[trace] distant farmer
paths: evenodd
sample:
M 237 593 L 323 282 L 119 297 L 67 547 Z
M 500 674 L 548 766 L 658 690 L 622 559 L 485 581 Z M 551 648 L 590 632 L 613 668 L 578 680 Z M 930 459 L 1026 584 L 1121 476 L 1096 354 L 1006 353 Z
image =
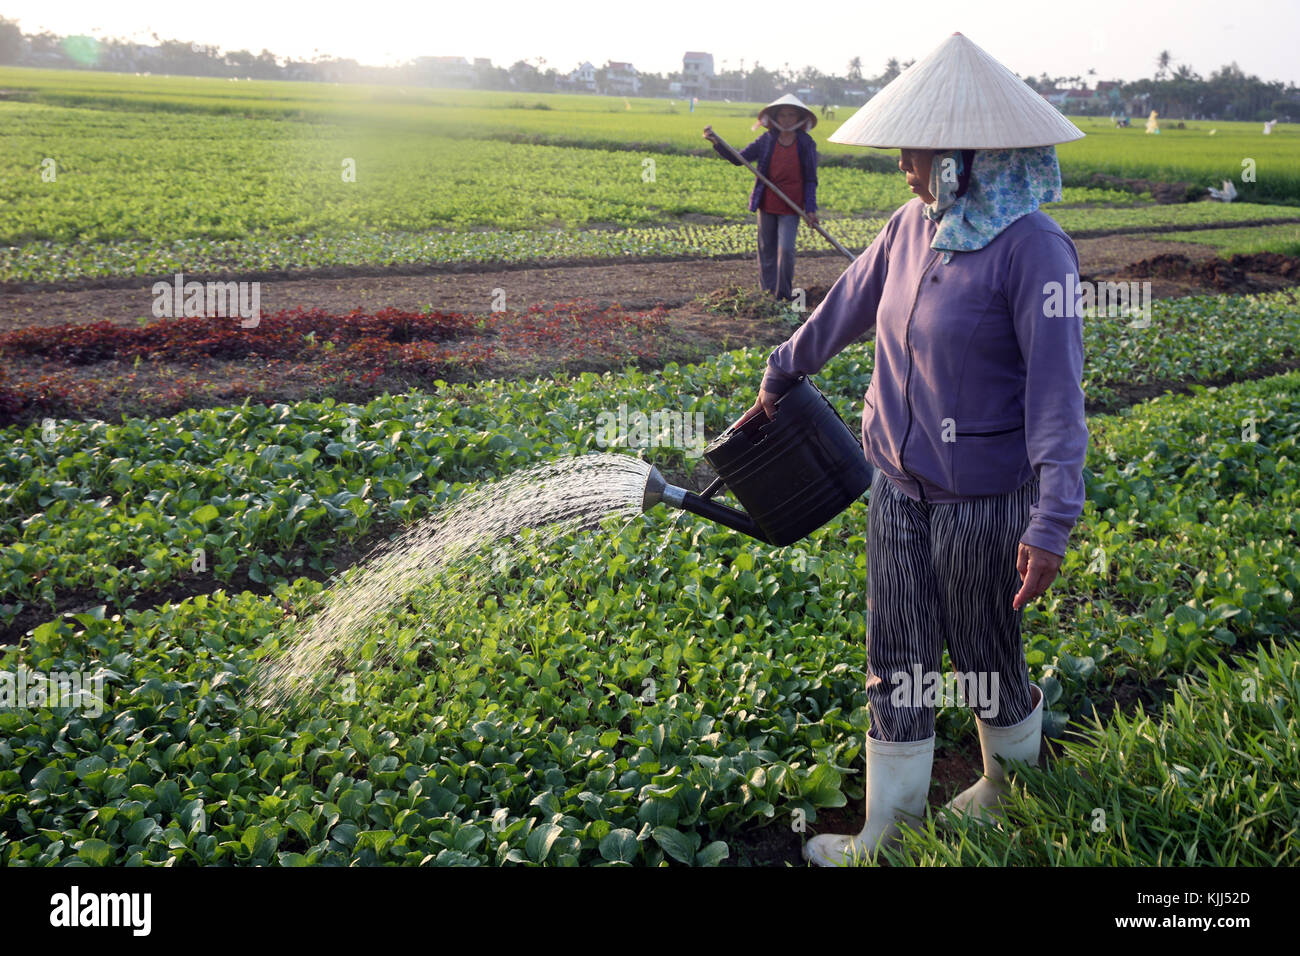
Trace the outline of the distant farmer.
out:
M 807 131 L 816 125 L 816 115 L 794 95 L 786 95 L 763 108 L 758 115 L 758 123 L 769 130 L 743 149 L 740 154 L 806 212 L 811 221 L 816 222 L 817 151 L 813 140 Z M 758 255 L 762 289 L 785 301 L 792 297 L 796 234 L 800 215 L 757 178 L 748 204 L 750 211 L 756 211 L 758 218 Z M 719 155 L 736 165 L 742 165 L 719 144 L 711 126 L 705 126 L 703 136 L 711 141 Z
M 869 499 L 868 529 L 866 819 L 859 833 L 816 835 L 804 847 L 805 859 L 823 866 L 842 864 L 847 856 L 873 854 L 926 811 L 936 739 L 935 702 L 917 684 L 937 683 L 945 644 L 977 723 L 984 774 L 945 806 L 950 813 L 985 823 L 1000 816 L 1008 788 L 1005 761 L 1038 762 L 1044 704 L 1043 690 L 1030 681 L 1021 633 L 1022 610 L 1056 579 L 1085 500 L 1083 468 L 1089 435 L 1084 414 L 1082 320 L 1075 290 L 1079 288 L 1078 254 L 1070 238 L 1039 206 L 1062 198 L 1061 176 L 1054 145 L 1085 135 L 1004 66 L 959 33 L 891 82 L 831 136 L 833 142 L 900 151 L 899 166 L 916 198 L 902 206 L 791 338 L 771 352 L 752 414 L 779 416 L 775 401 L 801 374 L 817 374 L 834 354 L 874 329 L 874 370 L 864 400 L 862 430 L 865 453 L 876 472 Z

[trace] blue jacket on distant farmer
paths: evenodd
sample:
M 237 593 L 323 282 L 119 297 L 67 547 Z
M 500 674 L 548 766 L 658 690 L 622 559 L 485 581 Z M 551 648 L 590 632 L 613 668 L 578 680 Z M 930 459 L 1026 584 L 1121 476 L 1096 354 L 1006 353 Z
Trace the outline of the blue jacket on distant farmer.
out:
M 764 107 L 758 115 L 758 122 L 769 130 L 739 152 L 741 157 L 755 166 L 762 177 L 768 179 L 793 202 L 798 204 L 811 223 L 816 221 L 817 149 L 807 130 L 816 125 L 816 115 L 792 95 L 787 95 Z M 781 299 L 791 299 L 797 229 L 801 215 L 766 185 L 762 178 L 756 177 L 748 208 L 758 217 L 758 255 L 762 289 Z M 705 127 L 704 136 L 711 141 L 716 152 L 734 165 L 742 165 L 741 160 L 719 142 L 711 127 Z

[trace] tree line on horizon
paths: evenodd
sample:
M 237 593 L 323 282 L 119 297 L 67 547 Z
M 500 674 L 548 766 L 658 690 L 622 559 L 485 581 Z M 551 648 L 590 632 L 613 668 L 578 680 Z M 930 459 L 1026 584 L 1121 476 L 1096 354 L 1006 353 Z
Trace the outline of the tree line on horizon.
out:
M 373 66 L 317 53 L 310 61 L 282 58 L 265 49 L 256 55 L 247 50 L 221 52 L 216 46 L 153 36 L 153 46 L 119 38 L 24 34 L 17 22 L 0 16 L 0 65 L 8 65 L 210 77 L 437 86 L 532 92 L 568 92 L 567 73 L 558 71 L 541 56 L 500 68 L 483 59 L 466 60 L 463 67 L 448 71 L 432 56 L 394 66 Z M 1022 77 L 1029 86 L 1043 95 L 1085 90 L 1089 82 L 1107 94 L 1067 99 L 1069 113 L 1100 115 L 1154 109 L 1167 119 L 1269 120 L 1300 121 L 1300 87 L 1247 74 L 1233 61 L 1204 77 L 1163 49 L 1155 59 L 1153 76 L 1130 81 L 1112 80 L 1096 84 L 1096 69 L 1086 70 L 1086 75 Z M 736 91 L 742 101 L 764 102 L 796 89 L 812 91 L 812 105 L 859 105 L 913 64 L 891 57 L 878 75 L 865 75 L 860 57 L 852 57 L 843 75 L 828 74 L 810 66 L 769 68 L 756 61 L 746 70 L 743 58 L 738 69 L 720 71 L 712 78 L 716 89 Z M 670 85 L 683 80 L 682 73 L 637 73 L 639 97 L 675 96 Z M 607 66 L 595 69 L 596 93 L 622 95 L 623 91 L 607 80 Z

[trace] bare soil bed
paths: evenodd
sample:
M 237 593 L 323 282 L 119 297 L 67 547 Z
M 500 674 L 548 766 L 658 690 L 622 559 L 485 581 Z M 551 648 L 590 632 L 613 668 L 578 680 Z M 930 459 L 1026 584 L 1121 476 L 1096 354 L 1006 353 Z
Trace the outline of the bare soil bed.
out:
M 757 266 L 751 257 L 661 261 L 603 262 L 599 264 L 464 268 L 453 271 L 431 268 L 417 275 L 407 271 L 337 277 L 314 275 L 290 276 L 262 282 L 261 307 L 263 313 L 298 307 L 341 312 L 394 308 L 416 310 L 427 306 L 444 311 L 479 313 L 491 311 L 496 288 L 503 290 L 506 308 L 513 309 L 580 298 L 636 309 L 664 306 L 674 310 L 709 292 L 732 285 L 757 285 Z M 0 293 L 0 330 L 102 320 L 127 324 L 152 315 L 152 278 L 126 284 L 88 285 L 80 288 L 32 287 Z M 1097 278 L 1128 276 L 1127 266 L 1164 254 L 1186 257 L 1191 262 L 1215 258 L 1213 248 L 1120 235 L 1075 240 L 1082 274 Z M 829 288 L 848 266 L 847 260 L 835 253 L 802 254 L 796 262 L 796 286 Z M 1152 276 L 1154 297 L 1173 297 L 1224 290 L 1191 271 Z M 1276 275 L 1261 262 L 1237 267 L 1264 287 L 1293 284 L 1297 277 Z
M 1194 284 L 1208 287 L 1220 292 L 1251 292 L 1268 290 L 1295 284 L 1300 278 L 1300 259 L 1274 253 L 1235 254 L 1227 258 L 1198 256 L 1192 259 L 1185 253 L 1168 252 L 1156 255 L 1131 264 L 1123 272 L 1128 276 Z

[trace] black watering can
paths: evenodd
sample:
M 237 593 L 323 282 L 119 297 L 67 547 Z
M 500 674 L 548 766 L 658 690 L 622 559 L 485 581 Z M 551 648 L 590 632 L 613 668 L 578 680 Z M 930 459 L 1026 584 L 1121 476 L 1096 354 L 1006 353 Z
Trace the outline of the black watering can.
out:
M 652 467 L 644 490 L 643 510 L 662 502 L 717 522 L 772 545 L 785 546 L 801 539 L 834 518 L 862 495 L 871 484 L 873 472 L 859 440 L 820 391 L 804 375 L 776 400 L 776 414 L 770 419 L 761 412 L 737 422 L 705 448 L 703 455 L 719 476 L 702 494 L 668 484 L 658 470 Z M 726 486 L 747 511 L 741 511 L 710 500 Z

